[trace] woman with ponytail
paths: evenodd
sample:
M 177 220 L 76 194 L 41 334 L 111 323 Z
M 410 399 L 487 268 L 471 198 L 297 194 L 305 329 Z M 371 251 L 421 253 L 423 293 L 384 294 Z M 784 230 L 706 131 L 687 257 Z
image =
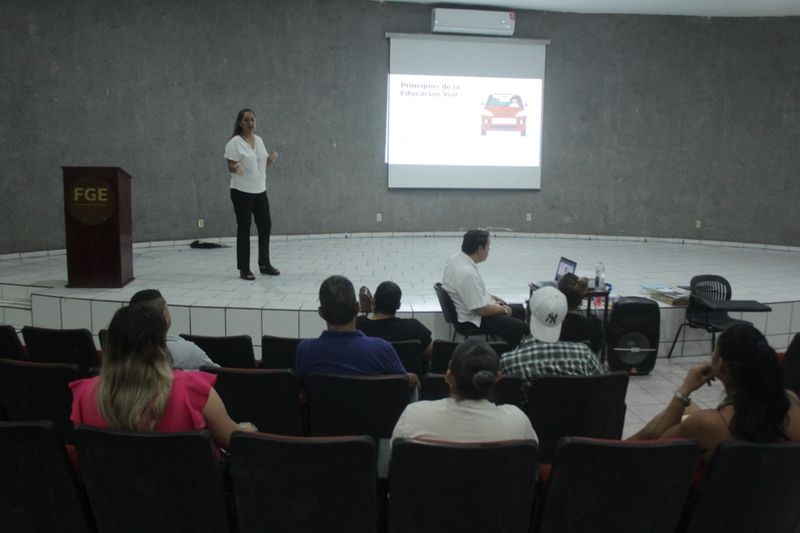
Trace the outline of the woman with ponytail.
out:
M 71 383 L 73 398 L 71 419 L 74 423 L 114 429 L 144 432 L 172 432 L 208 429 L 218 446 L 227 448 L 232 431 L 256 431 L 251 423 L 235 424 L 230 418 L 219 396 L 213 388 L 216 379 L 215 375 L 202 372 L 173 370 L 171 357 L 166 347 L 167 322 L 161 312 L 143 305 L 131 305 L 118 310 L 109 324 L 104 356 L 99 377 L 80 380 Z
M 495 405 L 487 399 L 499 375 L 499 359 L 495 352 L 487 343 L 478 341 L 465 341 L 457 347 L 453 354 L 445 377 L 450 389 L 450 397 L 442 400 L 416 402 L 408 405 L 395 426 L 392 438 L 414 438 L 460 442 L 480 442 L 522 439 L 538 440 L 527 416 L 514 405 Z
M 782 376 L 775 352 L 757 329 L 749 325 L 735 325 L 723 332 L 719 337 L 710 363 L 699 365 L 689 370 L 682 385 L 677 389 L 668 407 L 630 439 L 651 439 L 675 437 L 694 438 L 703 450 L 707 460 L 721 442 L 730 439 L 739 439 L 754 442 L 779 442 L 800 440 L 800 401 L 794 393 L 783 388 Z M 724 385 L 725 397 L 716 409 L 700 410 L 689 399 L 690 394 L 716 377 Z

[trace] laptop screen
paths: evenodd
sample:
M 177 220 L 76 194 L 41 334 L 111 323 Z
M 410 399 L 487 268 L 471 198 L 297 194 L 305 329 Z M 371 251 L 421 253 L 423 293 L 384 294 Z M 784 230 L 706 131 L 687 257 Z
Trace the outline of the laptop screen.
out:
M 565 274 L 570 273 L 574 274 L 576 270 L 577 263 L 575 261 L 568 259 L 564 257 L 561 257 L 558 264 L 555 277 L 555 281 L 559 281 L 561 277 Z

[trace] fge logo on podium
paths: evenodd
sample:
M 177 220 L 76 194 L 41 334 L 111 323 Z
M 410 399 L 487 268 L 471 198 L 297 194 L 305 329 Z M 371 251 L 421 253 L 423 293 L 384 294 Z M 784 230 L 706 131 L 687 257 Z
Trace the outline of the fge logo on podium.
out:
M 66 212 L 76 220 L 87 225 L 98 225 L 107 221 L 115 212 L 117 205 L 115 189 L 104 180 L 88 177 L 74 181 L 65 191 Z

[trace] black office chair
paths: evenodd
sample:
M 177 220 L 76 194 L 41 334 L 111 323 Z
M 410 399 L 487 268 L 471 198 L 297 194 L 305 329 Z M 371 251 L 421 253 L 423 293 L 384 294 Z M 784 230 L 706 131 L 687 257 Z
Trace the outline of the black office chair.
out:
M 303 419 L 300 401 L 300 385 L 294 373 L 285 369 L 251 369 L 205 367 L 201 370 L 218 375 L 214 388 L 222 400 L 231 418 L 236 421 L 247 421 L 252 423 L 262 432 L 284 435 L 303 435 Z
M 19 423 L 0 422 L 0 530 L 6 533 L 46 532 L 87 533 L 94 531 L 92 515 L 85 493 L 78 481 L 63 444 L 60 440 L 51 422 L 42 421 Z
M 753 532 L 796 533 L 800 527 L 800 443 L 779 443 L 775 444 L 755 443 L 731 440 L 719 445 L 711 462 L 710 470 L 698 485 L 689 507 L 689 520 L 685 533 L 749 533 Z
M 202 349 L 214 363 L 227 368 L 255 368 L 256 365 L 252 341 L 250 335 L 228 336 L 201 336 L 197 335 L 181 334 L 180 336 L 186 340 L 192 342 Z
M 28 356 L 31 361 L 50 363 L 57 363 L 76 364 L 86 369 L 99 366 L 100 363 L 97 350 L 91 332 L 87 329 L 57 329 L 23 326 L 22 333 Z
M 441 443 L 397 439 L 393 441 L 389 488 L 389 533 L 422 533 L 445 532 L 472 533 L 515 533 L 528 531 L 533 505 L 537 463 L 537 445 L 532 439 L 490 443 Z
M 620 371 L 608 374 L 595 376 L 543 376 L 531 380 L 527 398 L 526 412 L 539 438 L 540 460 L 544 463 L 552 462 L 557 441 L 562 437 L 573 436 L 615 439 L 620 439 L 622 435 L 626 408 L 625 400 L 629 378 L 628 373 Z
M 111 533 L 185 531 L 215 533 L 230 532 L 223 481 L 215 457 L 214 446 L 207 431 L 167 433 L 119 431 L 80 426 L 75 431 L 76 447 L 82 474 L 99 531 Z
M 302 533 L 314 533 L 322 531 L 349 532 L 374 532 L 377 526 L 376 447 L 373 439 L 366 436 L 328 437 L 286 437 L 253 433 L 235 432 L 231 440 L 231 474 L 240 533 L 251 533 L 267 531 Z
M 667 357 L 670 358 L 681 332 L 686 325 L 692 328 L 704 329 L 712 334 L 711 343 L 711 351 L 714 351 L 716 334 L 736 324 L 752 325 L 752 322 L 731 318 L 725 310 L 712 310 L 697 297 L 711 301 L 726 301 L 731 300 L 732 290 L 729 282 L 721 276 L 715 275 L 697 275 L 690 280 L 690 292 L 689 301 L 686 311 L 684 322 L 679 326 Z
M 264 335 L 262 338 L 261 352 L 262 350 L 261 368 L 274 369 L 294 369 L 297 346 L 302 339 L 294 338 L 289 338 Z
M 10 325 L 0 325 L 0 358 L 24 360 L 28 359 L 27 355 L 14 327 Z
M 402 341 L 395 341 L 391 343 L 395 349 L 402 364 L 406 371 L 416 374 L 419 377 L 423 376 L 427 370 L 428 365 L 422 356 L 423 346 L 419 340 L 406 340 Z
M 690 486 L 700 452 L 694 440 L 681 440 L 629 442 L 578 438 L 562 438 L 557 445 L 553 467 L 539 508 L 537 533 L 622 532 L 675 533 Z
M 453 327 L 454 331 L 452 339 L 455 340 L 458 333 L 468 339 L 471 336 L 484 336 L 488 342 L 490 333 L 483 329 L 475 327 L 471 324 L 468 326 L 459 322 L 455 306 L 450 296 L 444 288 L 441 282 L 437 282 L 433 287 L 438 298 L 445 321 Z

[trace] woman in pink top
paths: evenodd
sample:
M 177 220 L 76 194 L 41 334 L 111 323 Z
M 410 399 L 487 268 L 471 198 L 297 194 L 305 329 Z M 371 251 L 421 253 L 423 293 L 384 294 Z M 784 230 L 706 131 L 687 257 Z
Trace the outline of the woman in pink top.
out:
M 235 431 L 257 431 L 249 422 L 237 424 L 231 420 L 219 396 L 213 388 L 217 376 L 201 372 L 186 372 L 172 369 L 171 357 L 166 347 L 167 325 L 162 314 L 145 306 L 131 305 L 117 310 L 109 326 L 104 358 L 99 377 L 80 380 L 71 383 L 73 398 L 71 418 L 74 423 L 106 428 L 147 432 L 175 432 L 208 429 L 217 445 L 223 448 L 228 447 L 231 433 Z

